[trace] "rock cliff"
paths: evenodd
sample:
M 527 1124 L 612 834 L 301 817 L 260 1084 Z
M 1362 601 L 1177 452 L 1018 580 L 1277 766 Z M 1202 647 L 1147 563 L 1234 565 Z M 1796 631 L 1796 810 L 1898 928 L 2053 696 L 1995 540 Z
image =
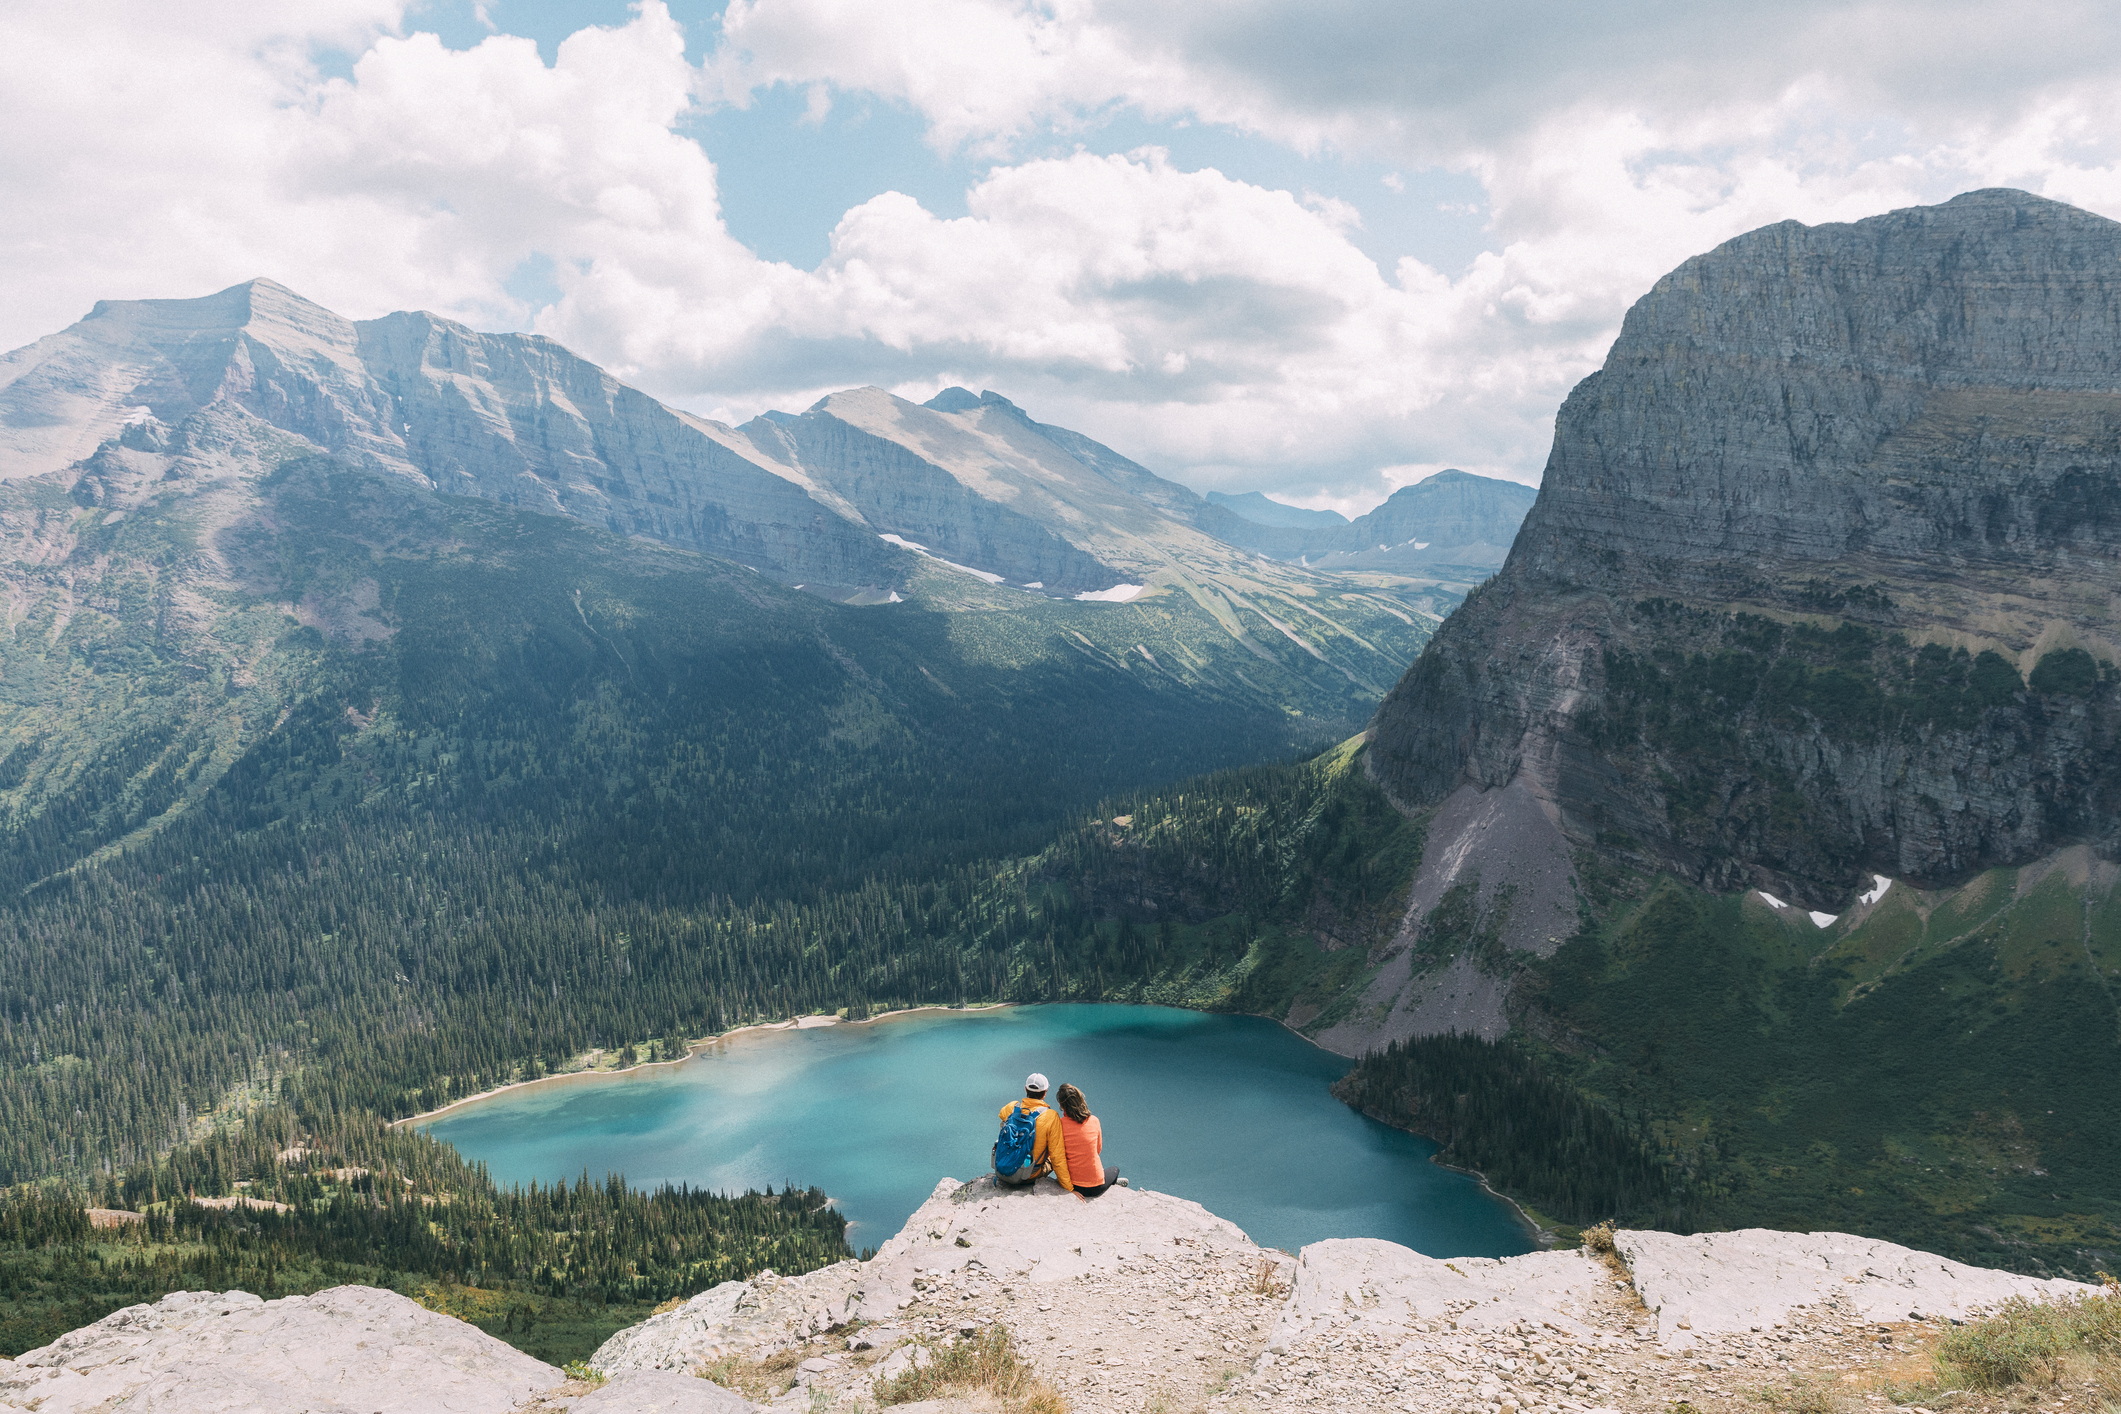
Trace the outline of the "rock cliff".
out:
M 1632 307 L 1605 363 L 1562 406 L 1542 489 L 1502 572 L 1452 617 L 1377 714 L 1370 758 L 1376 777 L 1407 807 L 1521 784 L 1569 845 L 1673 870 L 1716 890 L 1755 886 L 1830 914 L 1840 912 L 1875 874 L 1935 885 L 2073 844 L 2111 845 L 2121 813 L 2120 708 L 2113 681 L 2121 621 L 2121 224 L 2017 191 L 1984 191 L 1847 225 L 1778 224 L 1737 238 L 1678 267 Z
M 188 1293 L 122 1312 L 0 1366 L 0 1408 L 111 1414 L 284 1410 L 740 1414 L 759 1405 L 696 1373 L 740 1385 L 775 1409 L 875 1408 L 878 1390 L 946 1345 L 1001 1323 L 1037 1374 L 1082 1409 L 1174 1408 L 1403 1410 L 1655 1410 L 1724 1391 L 1823 1378 L 1875 1386 L 1944 1327 L 2014 1297 L 2054 1300 L 2094 1289 L 1972 1268 L 1885 1243 L 1827 1233 L 1618 1234 L 1612 1259 L 1581 1251 L 1442 1260 L 1377 1240 L 1326 1240 L 1290 1255 L 1254 1246 L 1238 1229 L 1182 1198 L 1124 1189 L 1085 1205 L 1046 1182 L 1029 1191 L 1000 1191 L 984 1181 L 946 1181 L 871 1261 L 723 1284 L 612 1338 L 589 1363 L 605 1382 L 574 1381 L 467 1326 L 387 1292 L 351 1287 L 270 1302 L 242 1293 Z

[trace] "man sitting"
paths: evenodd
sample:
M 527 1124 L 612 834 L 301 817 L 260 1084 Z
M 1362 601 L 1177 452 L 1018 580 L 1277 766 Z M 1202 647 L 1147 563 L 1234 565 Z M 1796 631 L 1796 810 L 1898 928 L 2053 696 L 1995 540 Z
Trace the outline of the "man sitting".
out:
M 997 1182 L 1024 1187 L 1052 1170 L 1056 1162 L 1066 1163 L 1059 1137 L 1056 1112 L 1045 1103 L 1049 1080 L 1044 1074 L 1034 1072 L 1026 1078 L 1024 1098 L 1011 1101 L 998 1112 L 1002 1128 L 992 1154 Z

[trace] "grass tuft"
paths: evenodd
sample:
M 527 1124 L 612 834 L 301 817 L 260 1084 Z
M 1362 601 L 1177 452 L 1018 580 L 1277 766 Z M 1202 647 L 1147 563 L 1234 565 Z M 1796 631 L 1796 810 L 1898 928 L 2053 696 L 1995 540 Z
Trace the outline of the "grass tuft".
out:
M 933 1349 L 930 1359 L 876 1389 L 879 1406 L 936 1398 L 947 1393 L 987 1392 L 1000 1399 L 1007 1414 L 1067 1414 L 1067 1405 L 1057 1389 L 1037 1377 L 1030 1364 L 1019 1356 L 1008 1328 L 996 1323 L 979 1333 Z
M 1845 1393 L 1823 1379 L 1799 1379 L 1785 1389 L 1763 1389 L 1758 1397 L 1782 1414 L 1848 1414 L 1853 1405 Z
M 2121 1393 L 2121 1287 L 2110 1286 L 2102 1293 L 2040 1304 L 2015 1297 L 1990 1318 L 1951 1331 L 1939 1343 L 1933 1356 L 1941 1381 L 1983 1391 L 1999 1391 L 2022 1385 L 2097 1384 L 2110 1400 Z

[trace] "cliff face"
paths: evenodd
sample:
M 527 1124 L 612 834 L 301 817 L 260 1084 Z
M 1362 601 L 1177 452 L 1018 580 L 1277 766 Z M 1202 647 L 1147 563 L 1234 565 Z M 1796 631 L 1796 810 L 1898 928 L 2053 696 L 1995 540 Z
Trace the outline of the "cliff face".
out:
M 2114 672 L 2121 626 L 2121 224 L 2020 192 L 1986 191 L 1849 225 L 1764 227 L 1683 264 L 1631 309 L 1605 364 L 1563 404 L 1541 492 L 1501 573 L 1455 613 L 1379 711 L 1371 769 L 1404 805 L 1424 808 L 1461 789 L 1525 783 L 1571 840 L 1677 870 L 1713 888 L 1755 884 L 1837 911 L 1869 872 L 1938 883 L 2075 842 L 2109 843 L 2121 804 Z

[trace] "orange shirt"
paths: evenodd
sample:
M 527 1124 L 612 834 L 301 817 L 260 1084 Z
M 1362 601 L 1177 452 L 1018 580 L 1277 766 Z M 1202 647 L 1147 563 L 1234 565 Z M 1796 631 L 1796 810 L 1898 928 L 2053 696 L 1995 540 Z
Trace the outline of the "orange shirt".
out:
M 1059 1118 L 1062 1141 L 1061 1150 L 1065 1158 L 1067 1174 L 1062 1179 L 1064 1186 L 1072 1189 L 1078 1184 L 1088 1187 L 1100 1187 L 1105 1181 L 1101 1163 L 1102 1135 L 1100 1122 L 1094 1114 L 1081 1124 L 1063 1114 Z

